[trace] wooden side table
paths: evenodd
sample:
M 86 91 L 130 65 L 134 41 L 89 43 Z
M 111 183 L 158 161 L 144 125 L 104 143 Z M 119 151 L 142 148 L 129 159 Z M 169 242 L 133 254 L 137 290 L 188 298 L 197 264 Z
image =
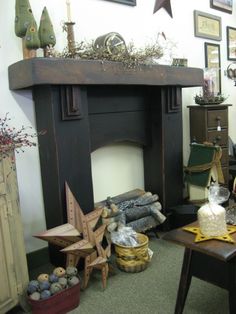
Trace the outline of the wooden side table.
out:
M 216 240 L 212 240 L 196 243 L 194 241 L 196 235 L 183 230 L 182 228 L 178 228 L 167 233 L 163 238 L 164 239 L 175 243 L 184 246 L 185 250 L 182 267 L 175 309 L 175 314 L 181 314 L 183 311 L 188 292 L 191 283 L 192 275 L 200 279 L 211 283 L 228 290 L 229 294 L 229 308 L 230 314 L 236 314 L 236 245 Z M 236 233 L 231 234 L 236 243 Z M 197 222 L 195 222 L 187 226 L 197 226 Z

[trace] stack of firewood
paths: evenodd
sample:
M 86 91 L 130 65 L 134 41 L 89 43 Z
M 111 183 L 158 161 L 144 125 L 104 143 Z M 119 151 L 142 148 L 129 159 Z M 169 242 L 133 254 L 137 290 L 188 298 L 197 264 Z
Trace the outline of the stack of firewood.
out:
M 119 227 L 126 226 L 131 227 L 137 232 L 144 232 L 157 226 L 164 222 L 166 218 L 161 212 L 162 207 L 159 201 L 159 198 L 157 194 L 153 194 L 150 192 L 146 192 L 142 190 L 137 189 L 113 198 L 108 197 L 106 201 L 105 201 L 98 204 L 103 206 L 102 218 L 103 222 L 107 224 L 107 230 L 110 232 L 116 231 Z

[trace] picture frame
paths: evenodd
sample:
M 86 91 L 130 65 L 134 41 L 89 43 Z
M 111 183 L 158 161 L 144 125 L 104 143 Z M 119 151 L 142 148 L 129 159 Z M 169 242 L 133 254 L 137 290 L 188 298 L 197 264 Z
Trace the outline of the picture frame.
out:
M 203 12 L 195 10 L 194 11 L 194 29 L 195 37 L 199 37 L 209 39 L 220 41 L 222 38 L 222 34 L 221 17 L 210 14 Z
M 204 76 L 204 80 L 209 79 L 212 83 L 212 87 L 214 95 L 221 94 L 221 63 L 220 50 L 220 46 L 221 45 L 212 43 L 206 42 L 204 43 L 205 57 L 205 65 Z
M 105 1 L 110 1 L 111 2 L 123 4 L 132 6 L 136 6 L 136 0 L 107 0 Z
M 228 26 L 226 27 L 227 43 L 227 59 L 229 60 L 236 61 L 236 28 L 235 28 Z
M 210 0 L 210 7 L 214 9 L 222 11 L 227 13 L 232 14 L 233 8 L 233 0 Z

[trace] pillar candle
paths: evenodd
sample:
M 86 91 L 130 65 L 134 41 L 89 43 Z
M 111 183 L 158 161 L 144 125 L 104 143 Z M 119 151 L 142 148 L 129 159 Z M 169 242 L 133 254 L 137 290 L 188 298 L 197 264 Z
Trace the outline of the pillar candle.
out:
M 68 22 L 71 22 L 71 17 L 70 4 L 70 0 L 66 0 L 67 10 L 67 18 Z

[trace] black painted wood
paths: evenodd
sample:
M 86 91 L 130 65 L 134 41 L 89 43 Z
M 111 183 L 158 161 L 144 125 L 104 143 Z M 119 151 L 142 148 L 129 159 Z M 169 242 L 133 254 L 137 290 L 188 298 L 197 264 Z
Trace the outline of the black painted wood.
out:
M 102 146 L 115 142 L 126 141 L 134 142 L 144 147 L 145 189 L 159 195 L 163 208 L 164 213 L 168 213 L 168 208 L 182 203 L 182 123 L 181 88 L 185 86 L 198 86 L 203 84 L 203 70 L 191 68 L 178 68 L 157 65 L 142 67 L 135 69 L 125 69 L 121 63 L 108 62 L 37 58 L 18 62 L 9 67 L 9 85 L 11 89 L 32 88 L 36 114 L 37 130 L 47 129 L 47 134 L 39 137 L 39 147 L 45 210 L 47 228 L 51 228 L 66 222 L 66 212 L 64 184 L 66 180 L 85 214 L 89 212 L 94 208 L 91 166 L 91 152 Z M 51 250 L 51 258 L 53 263 L 59 263 L 56 251 Z
M 181 314 L 183 311 L 187 296 L 191 282 L 192 277 L 191 270 L 192 256 L 192 252 L 191 250 L 186 248 L 184 254 L 183 262 L 181 271 L 181 275 L 179 284 L 177 297 L 175 309 L 175 314 Z
M 119 62 L 77 60 L 73 59 L 41 58 L 34 58 L 30 59 L 25 59 L 11 65 L 8 70 L 9 74 L 9 86 L 12 90 L 25 88 L 29 88 L 35 85 L 78 85 L 127 85 L 160 86 L 175 86 L 177 85 L 182 87 L 199 86 L 203 86 L 203 70 L 201 69 L 186 67 L 176 67 L 161 65 L 139 66 L 138 68 L 130 69 L 125 68 L 123 64 Z
M 52 227 L 66 221 L 64 183 L 67 181 L 71 189 L 84 211 L 89 213 L 93 208 L 93 188 L 92 188 L 90 134 L 89 127 L 86 91 L 81 87 L 81 96 L 83 107 L 84 119 L 80 120 L 63 121 L 61 117 L 60 102 L 60 92 L 59 87 L 50 88 L 46 86 L 41 87 L 34 87 L 34 96 L 37 126 L 38 130 L 44 129 L 47 130 L 47 135 L 39 137 L 39 141 L 41 165 L 44 194 L 44 199 L 46 206 L 46 211 L 47 227 Z M 78 177 L 80 183 L 78 189 Z M 50 109 L 48 112 L 46 108 Z
M 170 104 L 168 100 L 168 95 L 175 87 L 164 87 L 157 89 L 151 88 L 149 112 L 149 120 L 147 126 L 149 130 L 149 143 L 144 149 L 144 165 L 145 189 L 157 193 L 160 197 L 163 206 L 164 214 L 168 212 L 170 207 L 177 204 L 181 204 L 182 200 L 183 183 L 182 160 L 182 110 L 179 106 L 179 110 L 169 111 Z M 178 87 L 178 95 L 181 95 L 181 91 Z M 176 94 L 176 90 L 174 90 L 174 94 Z

